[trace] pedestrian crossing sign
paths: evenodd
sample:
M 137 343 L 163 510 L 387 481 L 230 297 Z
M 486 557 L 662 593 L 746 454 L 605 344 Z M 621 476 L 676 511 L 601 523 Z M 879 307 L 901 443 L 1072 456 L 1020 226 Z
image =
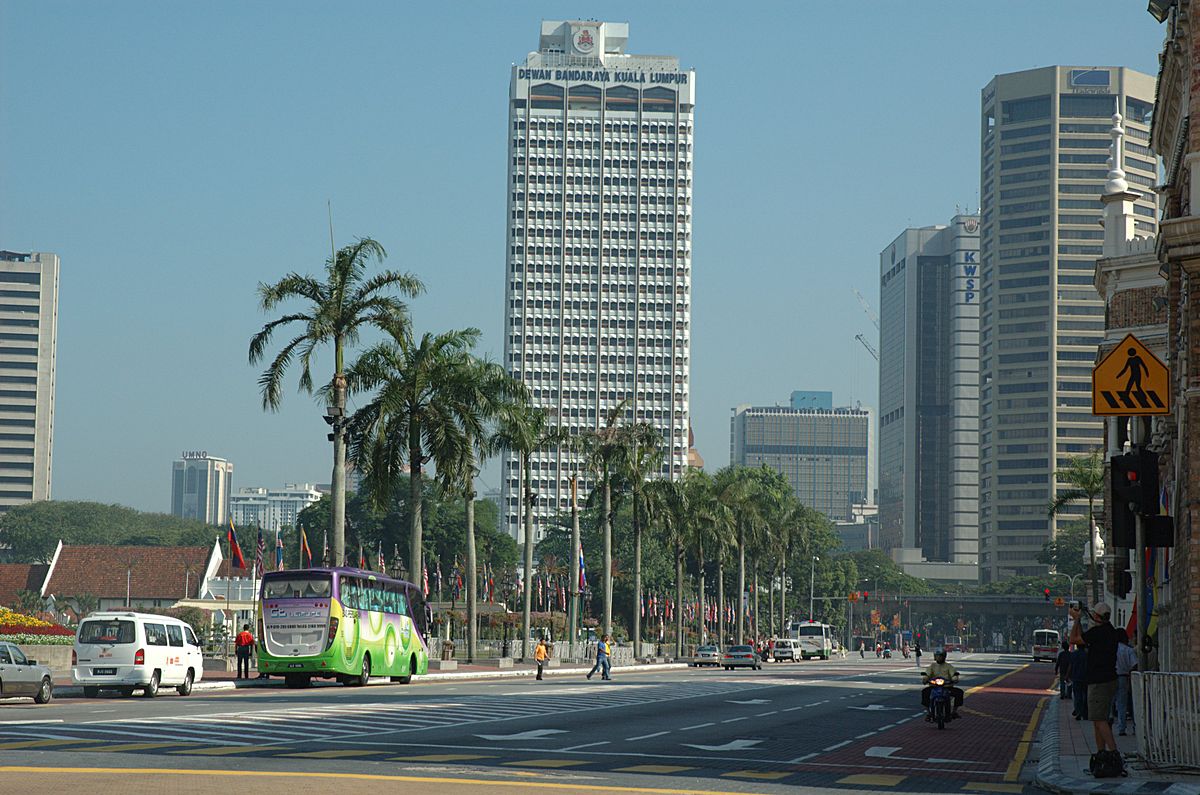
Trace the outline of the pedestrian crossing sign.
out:
M 1170 414 L 1170 384 L 1169 369 L 1133 335 L 1129 334 L 1097 364 L 1092 373 L 1093 414 L 1101 416 L 1142 416 Z

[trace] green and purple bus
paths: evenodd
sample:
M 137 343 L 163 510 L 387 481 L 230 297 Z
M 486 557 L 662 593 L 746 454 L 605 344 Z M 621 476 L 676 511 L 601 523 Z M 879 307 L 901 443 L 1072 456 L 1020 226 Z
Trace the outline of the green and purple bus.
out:
M 261 609 L 258 638 L 258 672 L 284 678 L 289 687 L 307 687 L 313 677 L 333 678 L 346 685 L 366 685 L 371 675 L 391 677 L 392 681 L 407 684 L 414 675 L 426 674 L 428 667 L 427 631 L 430 617 L 422 591 L 416 584 L 389 578 L 367 570 L 340 567 L 281 571 L 264 574 L 261 590 Z

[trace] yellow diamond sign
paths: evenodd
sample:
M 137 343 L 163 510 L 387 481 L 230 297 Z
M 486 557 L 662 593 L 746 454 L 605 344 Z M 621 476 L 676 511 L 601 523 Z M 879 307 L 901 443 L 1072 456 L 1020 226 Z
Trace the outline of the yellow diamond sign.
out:
M 1141 416 L 1170 414 L 1170 370 L 1131 333 L 1095 367 L 1092 374 L 1093 414 L 1103 416 Z

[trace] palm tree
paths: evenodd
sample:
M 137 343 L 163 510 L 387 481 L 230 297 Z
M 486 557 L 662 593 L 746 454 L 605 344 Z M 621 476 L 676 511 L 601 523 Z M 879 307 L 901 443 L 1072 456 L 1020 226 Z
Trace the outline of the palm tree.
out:
M 506 404 L 500 414 L 497 430 L 491 441 L 492 449 L 508 451 L 519 455 L 523 484 L 524 521 L 523 556 L 524 565 L 522 613 L 522 659 L 529 659 L 531 651 L 528 647 L 531 631 L 531 614 L 533 571 L 533 506 L 535 495 L 532 484 L 532 456 L 539 451 L 567 440 L 566 432 L 558 426 L 551 425 L 549 412 L 535 406 L 523 397 Z
M 472 662 L 477 654 L 477 554 L 475 531 L 475 479 L 478 475 L 481 461 L 493 452 L 490 437 L 475 432 L 484 423 L 494 421 L 500 414 L 507 400 L 523 392 L 521 384 L 510 378 L 502 366 L 489 361 L 476 359 L 471 364 L 475 371 L 469 381 L 476 393 L 466 403 L 473 408 L 477 415 L 463 427 L 462 445 L 457 451 L 457 459 L 438 469 L 439 480 L 447 491 L 461 495 L 464 501 L 466 540 L 466 568 L 471 573 L 466 582 L 467 620 L 467 661 Z
M 620 477 L 621 464 L 626 455 L 626 441 L 618 421 L 630 402 L 627 398 L 608 412 L 604 426 L 586 431 L 582 436 L 583 457 L 602 495 L 601 524 L 603 555 L 603 609 L 602 634 L 611 636 L 612 630 L 612 491 L 615 480 Z
M 1067 506 L 1080 500 L 1086 500 L 1088 505 L 1089 548 L 1090 552 L 1089 567 L 1089 577 L 1091 582 L 1093 603 L 1098 602 L 1100 598 L 1097 574 L 1095 544 L 1091 542 L 1091 536 L 1095 534 L 1094 509 L 1096 500 L 1103 496 L 1105 483 L 1104 464 L 1101 450 L 1097 449 L 1087 454 L 1073 457 L 1069 460 L 1067 466 L 1056 470 L 1056 481 L 1068 487 L 1056 491 L 1055 497 L 1048 506 L 1048 515 L 1052 518 L 1066 511 Z
M 684 529 L 689 542 L 695 549 L 697 562 L 698 596 L 701 608 L 698 612 L 698 637 L 701 643 L 705 642 L 707 620 L 706 615 L 707 593 L 705 573 L 709 554 L 720 561 L 725 553 L 732 517 L 727 506 L 718 499 L 711 476 L 700 470 L 692 470 L 685 480 L 685 497 L 689 519 Z M 718 644 L 724 644 L 723 629 L 723 605 L 718 605 L 721 616 L 719 620 Z M 723 601 L 723 585 L 718 592 Z M 720 565 L 717 572 L 722 573 Z
M 326 263 L 325 281 L 292 272 L 274 284 L 258 284 L 261 311 L 269 312 L 290 299 L 303 299 L 309 306 L 266 323 L 250 340 L 249 360 L 252 365 L 260 362 L 275 330 L 294 323 L 303 325 L 303 331 L 286 343 L 259 378 L 263 409 L 278 410 L 282 397 L 282 381 L 295 356 L 300 356 L 300 389 L 311 394 L 314 386 L 310 367 L 313 354 L 320 345 L 333 344 L 335 373 L 327 389 L 331 398 L 328 414 L 335 428 L 332 436 L 334 461 L 331 482 L 332 501 L 331 522 L 335 546 L 334 564 L 344 564 L 345 534 L 345 469 L 346 447 L 343 423 L 346 405 L 345 349 L 358 341 L 363 327 L 373 327 L 394 335 L 403 332 L 410 322 L 407 305 L 388 291 L 412 298 L 424 291 L 423 285 L 414 275 L 385 270 L 368 278 L 365 272 L 370 261 L 383 262 L 387 253 L 377 241 L 364 237 L 336 252 Z
M 410 577 L 418 583 L 423 574 L 423 483 L 425 464 L 432 463 L 436 472 L 461 466 L 463 451 L 485 436 L 485 417 L 478 408 L 478 364 L 470 352 L 481 333 L 475 328 L 435 334 L 425 333 L 418 343 L 407 329 L 390 341 L 371 348 L 347 371 L 347 383 L 361 391 L 379 388 L 376 397 L 356 412 L 351 422 L 351 452 L 364 477 L 364 484 L 377 510 L 390 505 L 396 486 L 403 476 L 407 461 L 409 483 Z
M 675 658 L 683 657 L 683 596 L 685 551 L 688 540 L 687 525 L 689 520 L 688 489 L 686 482 L 696 470 L 688 470 L 682 480 L 657 479 L 648 483 L 645 489 L 647 505 L 653 508 L 646 513 L 656 517 L 674 553 L 675 565 Z
M 748 536 L 754 523 L 761 519 L 761 490 L 759 479 L 754 470 L 730 465 L 719 471 L 713 481 L 720 500 L 727 506 L 734 517 L 735 538 L 737 553 L 736 629 L 734 635 L 740 645 L 743 641 L 745 611 L 742 596 L 746 589 L 746 568 L 745 561 Z
M 658 506 L 647 499 L 646 482 L 651 475 L 658 472 L 662 461 L 662 435 L 653 425 L 643 422 L 622 428 L 625 453 L 621 466 L 622 476 L 630 489 L 632 500 L 632 527 L 634 539 L 633 637 L 634 641 L 634 659 L 639 658 L 641 641 L 642 555 L 643 519 L 654 515 Z

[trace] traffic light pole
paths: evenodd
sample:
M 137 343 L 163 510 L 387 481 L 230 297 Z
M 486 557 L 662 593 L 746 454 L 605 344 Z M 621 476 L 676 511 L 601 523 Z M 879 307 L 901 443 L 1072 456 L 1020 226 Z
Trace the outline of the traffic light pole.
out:
M 1139 510 L 1135 516 L 1135 545 L 1134 556 L 1135 573 L 1134 577 L 1135 595 L 1134 605 L 1136 638 L 1134 645 L 1138 660 L 1138 670 L 1142 672 L 1147 671 L 1147 663 L 1144 642 L 1146 630 L 1145 577 L 1145 519 Z M 1133 417 L 1130 423 L 1131 443 L 1139 448 L 1143 443 L 1143 423 L 1141 417 Z

